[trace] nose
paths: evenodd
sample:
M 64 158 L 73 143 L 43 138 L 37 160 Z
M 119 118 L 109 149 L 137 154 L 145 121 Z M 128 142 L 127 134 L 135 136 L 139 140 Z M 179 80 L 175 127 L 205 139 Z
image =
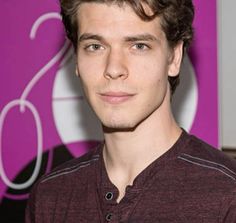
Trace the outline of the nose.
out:
M 107 55 L 106 68 L 104 72 L 104 77 L 107 79 L 112 79 L 116 80 L 117 79 L 121 79 L 123 80 L 127 78 L 128 76 L 128 69 L 124 53 L 119 49 L 111 49 L 108 56 Z

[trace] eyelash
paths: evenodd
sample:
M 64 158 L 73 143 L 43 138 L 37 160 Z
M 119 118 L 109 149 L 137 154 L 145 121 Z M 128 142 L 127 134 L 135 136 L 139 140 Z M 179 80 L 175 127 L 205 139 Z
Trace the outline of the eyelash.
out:
M 90 44 L 85 46 L 84 49 L 85 50 L 91 52 L 93 52 L 104 49 L 104 47 L 102 45 L 94 43 L 95 44 Z M 131 48 L 135 49 L 133 50 L 144 51 L 152 48 L 148 45 L 144 43 L 135 43 Z

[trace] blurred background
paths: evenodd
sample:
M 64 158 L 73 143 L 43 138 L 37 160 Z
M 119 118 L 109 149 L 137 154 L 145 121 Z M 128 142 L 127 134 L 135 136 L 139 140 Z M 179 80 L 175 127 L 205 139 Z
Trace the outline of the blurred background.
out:
M 58 165 L 68 160 L 81 155 L 92 148 L 102 140 L 101 127 L 96 117 L 89 107 L 84 97 L 79 78 L 75 77 L 75 57 L 71 44 L 66 40 L 59 12 L 59 4 L 57 0 L 12 0 L 1 2 L 0 39 L 0 64 L 1 68 L 0 77 L 0 222 L 7 223 L 19 223 L 24 222 L 24 212 L 29 192 L 33 184 L 41 175 L 49 172 Z M 178 122 L 184 129 L 231 156 L 236 158 L 236 114 L 236 90 L 235 85 L 236 81 L 235 70 L 236 46 L 235 39 L 236 31 L 234 27 L 236 3 L 234 0 L 194 0 L 196 15 L 194 22 L 195 36 L 193 43 L 183 61 L 181 72 L 181 82 L 173 98 L 173 111 Z

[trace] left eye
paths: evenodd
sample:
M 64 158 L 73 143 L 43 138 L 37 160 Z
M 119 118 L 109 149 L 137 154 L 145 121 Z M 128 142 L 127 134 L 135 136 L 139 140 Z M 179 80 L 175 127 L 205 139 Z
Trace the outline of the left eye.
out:
M 134 45 L 134 48 L 138 50 L 146 50 L 150 48 L 149 46 L 143 43 L 138 43 Z

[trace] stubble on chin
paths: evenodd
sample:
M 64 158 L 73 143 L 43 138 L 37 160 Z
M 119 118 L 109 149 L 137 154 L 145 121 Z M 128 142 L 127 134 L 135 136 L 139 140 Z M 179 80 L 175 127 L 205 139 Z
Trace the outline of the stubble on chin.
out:
M 119 123 L 112 121 L 114 122 L 104 123 L 102 124 L 103 132 L 106 133 L 123 132 L 133 132 L 136 128 L 138 126 L 130 123 L 125 122 L 127 123 Z

